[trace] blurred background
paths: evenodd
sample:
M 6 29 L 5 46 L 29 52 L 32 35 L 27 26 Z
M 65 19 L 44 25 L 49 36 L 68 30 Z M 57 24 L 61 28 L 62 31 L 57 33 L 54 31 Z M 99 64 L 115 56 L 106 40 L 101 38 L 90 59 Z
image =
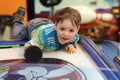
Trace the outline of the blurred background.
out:
M 81 25 L 81 29 L 79 30 L 79 34 L 84 35 L 90 38 L 96 43 L 100 43 L 104 40 L 107 40 L 118 41 L 119 43 L 120 37 L 120 0 L 72 0 L 34 0 L 1 0 L 0 3 L 0 40 L 11 40 L 12 26 L 10 25 L 11 23 L 11 17 L 14 12 L 21 6 L 27 9 L 27 11 L 25 15 L 24 24 L 24 25 L 30 20 L 36 17 L 43 17 L 51 19 L 54 23 L 55 19 L 55 13 L 60 9 L 66 7 L 72 7 L 80 11 L 81 17 L 82 18 Z

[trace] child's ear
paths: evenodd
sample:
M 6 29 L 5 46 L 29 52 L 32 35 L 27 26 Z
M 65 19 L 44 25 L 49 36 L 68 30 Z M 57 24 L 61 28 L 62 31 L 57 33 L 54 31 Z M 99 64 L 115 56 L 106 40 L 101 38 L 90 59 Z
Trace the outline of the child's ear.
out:
M 80 26 L 80 24 L 77 28 L 77 32 L 79 32 Z

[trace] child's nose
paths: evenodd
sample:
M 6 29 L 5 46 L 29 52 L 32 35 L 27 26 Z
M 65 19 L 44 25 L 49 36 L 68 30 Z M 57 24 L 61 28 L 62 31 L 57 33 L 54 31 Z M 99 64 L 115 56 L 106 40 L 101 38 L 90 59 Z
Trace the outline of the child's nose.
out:
M 68 36 L 69 34 L 66 30 L 63 34 L 64 36 Z

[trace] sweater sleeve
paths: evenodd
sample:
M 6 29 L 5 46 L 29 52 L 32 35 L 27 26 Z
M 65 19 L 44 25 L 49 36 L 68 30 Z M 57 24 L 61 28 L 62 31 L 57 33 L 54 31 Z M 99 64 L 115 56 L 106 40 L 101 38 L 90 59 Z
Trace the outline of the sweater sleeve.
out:
M 35 37 L 34 36 L 31 40 L 24 44 L 26 45 L 23 46 L 31 46 L 32 45 L 37 46 L 42 49 L 45 47 L 42 45 L 41 45 L 40 41 L 39 44 L 37 42 Z

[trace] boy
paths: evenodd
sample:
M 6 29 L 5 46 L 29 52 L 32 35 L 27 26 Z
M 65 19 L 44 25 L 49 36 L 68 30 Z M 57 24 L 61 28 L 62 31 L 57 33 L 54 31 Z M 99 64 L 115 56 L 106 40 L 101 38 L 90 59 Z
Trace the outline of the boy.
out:
M 28 43 L 25 44 L 25 46 L 29 46 L 33 45 L 38 46 L 41 50 L 46 51 L 53 51 L 57 50 L 64 49 L 67 51 L 65 52 L 74 53 L 76 52 L 76 46 L 77 42 L 79 39 L 79 35 L 77 34 L 79 30 L 80 26 L 81 17 L 79 12 L 76 10 L 70 7 L 68 7 L 64 8 L 59 11 L 58 12 L 56 16 L 55 24 L 49 20 L 44 18 L 37 18 L 33 19 L 27 23 L 27 25 L 23 27 L 22 21 L 24 16 L 25 10 L 25 9 L 20 7 L 16 13 L 14 13 L 13 18 L 13 33 L 12 37 L 15 39 L 29 39 Z

